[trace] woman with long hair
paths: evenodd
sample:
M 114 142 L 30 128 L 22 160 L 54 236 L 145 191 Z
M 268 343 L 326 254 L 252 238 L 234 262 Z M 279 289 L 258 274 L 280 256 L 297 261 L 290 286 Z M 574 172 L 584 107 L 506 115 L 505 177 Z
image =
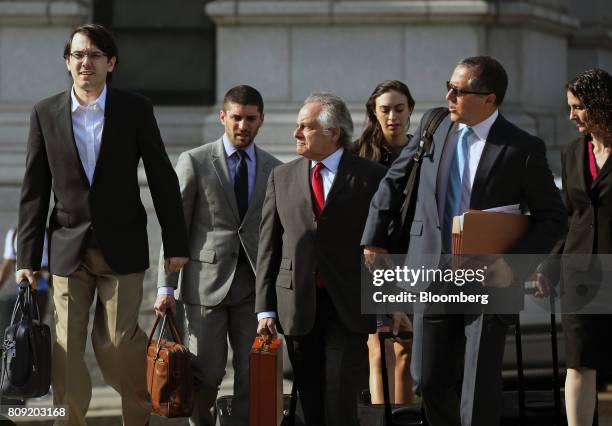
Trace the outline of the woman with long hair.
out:
M 591 69 L 581 73 L 566 85 L 566 94 L 570 118 L 575 124 L 582 136 L 562 149 L 562 169 L 563 191 L 568 212 L 569 231 L 564 240 L 559 244 L 557 253 L 567 255 L 612 254 L 612 164 L 609 158 L 612 147 L 612 76 L 602 69 Z M 569 313 L 562 315 L 562 320 L 567 362 L 567 373 L 565 385 L 566 412 L 569 426 L 592 425 L 596 404 L 596 374 L 603 372 L 612 357 L 612 340 L 608 337 L 612 324 L 612 315 L 593 315 Z M 547 296 L 550 291 L 550 284 L 555 282 L 559 271 L 557 261 L 554 268 L 543 268 L 538 276 L 539 296 Z M 563 301 L 573 297 L 570 289 L 576 290 L 576 279 L 564 269 L 563 284 L 565 292 Z M 592 256 L 588 281 L 599 281 L 594 271 L 601 269 L 596 256 Z
M 399 80 L 386 80 L 379 83 L 374 90 L 366 103 L 366 115 L 363 132 L 355 145 L 355 152 L 361 157 L 369 159 L 389 167 L 398 156 L 403 147 L 407 144 L 411 136 L 407 132 L 415 102 L 407 86 Z M 390 394 L 395 404 L 407 404 L 415 398 L 412 389 L 413 382 L 409 371 L 411 355 L 412 340 L 387 341 L 387 368 L 389 372 Z M 369 361 L 370 370 L 369 383 L 372 404 L 383 404 L 381 355 L 378 337 L 378 331 L 391 331 L 391 322 L 384 316 L 378 319 L 378 330 L 376 334 L 371 334 L 368 339 Z

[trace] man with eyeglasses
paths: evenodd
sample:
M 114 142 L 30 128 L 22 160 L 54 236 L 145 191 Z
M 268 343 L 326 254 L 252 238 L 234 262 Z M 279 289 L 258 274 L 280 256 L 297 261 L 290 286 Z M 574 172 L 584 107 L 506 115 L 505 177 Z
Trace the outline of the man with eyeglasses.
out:
M 141 201 L 137 167 L 142 159 L 162 234 L 165 257 L 164 266 L 167 273 L 179 271 L 188 256 L 187 235 L 177 177 L 164 149 L 151 104 L 145 97 L 107 86 L 118 63 L 118 48 L 111 33 L 100 25 L 86 24 L 75 29 L 65 43 L 64 60 L 73 84 L 70 90 L 36 103 L 31 114 L 25 173 L 22 185 L 18 233 L 17 282 L 26 279 L 35 287 L 34 271 L 40 269 L 42 249 L 50 197 L 53 191 L 54 206 L 49 218 L 49 266 L 53 282 L 56 326 L 52 374 L 54 404 L 69 406 L 69 420 L 60 424 L 85 425 L 85 417 L 91 398 L 91 379 L 84 358 L 90 307 L 95 300 L 96 307 L 92 333 L 92 345 L 105 381 L 121 394 L 123 422 L 127 425 L 148 425 L 150 410 L 146 386 L 145 357 L 147 337 L 137 323 L 142 296 L 145 271 L 149 266 L 147 232 L 147 214 Z
M 470 209 L 481 210 L 504 206 L 519 205 L 530 211 L 531 225 L 529 232 L 512 248 L 511 253 L 547 253 L 564 231 L 564 209 L 546 159 L 544 143 L 506 120 L 497 110 L 504 98 L 507 86 L 507 75 L 500 63 L 491 57 L 480 56 L 463 59 L 456 67 L 446 87 L 449 113 L 434 133 L 431 154 L 422 160 L 413 220 L 407 227 L 410 231 L 406 260 L 425 259 L 428 265 L 415 264 L 408 267 L 444 268 L 443 254 L 451 254 L 452 219 Z M 413 346 L 412 369 L 422 396 L 429 424 L 433 426 L 490 426 L 499 424 L 502 392 L 501 370 L 507 327 L 517 319 L 515 315 L 480 314 L 474 313 L 452 314 L 444 313 L 428 314 L 414 314 L 415 341 Z M 425 114 L 415 135 L 388 172 L 372 201 L 362 241 L 367 263 L 374 262 L 378 254 L 388 252 L 388 227 L 403 202 L 403 190 L 421 134 L 432 112 Z M 510 268 L 514 262 L 498 257 L 487 269 L 484 286 L 522 288 L 524 268 Z M 503 289 L 515 294 L 514 288 Z M 457 384 L 462 383 L 460 393 Z

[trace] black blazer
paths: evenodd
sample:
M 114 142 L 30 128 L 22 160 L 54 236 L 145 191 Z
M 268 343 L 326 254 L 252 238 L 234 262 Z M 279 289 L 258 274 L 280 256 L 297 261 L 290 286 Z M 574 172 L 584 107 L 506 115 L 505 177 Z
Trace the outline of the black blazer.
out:
M 105 259 L 115 273 L 124 274 L 147 270 L 149 264 L 147 230 L 147 215 L 141 201 L 137 170 L 139 162 L 142 159 L 158 219 L 161 225 L 165 256 L 188 256 L 187 237 L 177 177 L 168 158 L 154 117 L 151 102 L 139 95 L 108 87 L 105 109 L 105 120 L 99 154 L 91 186 L 83 169 L 73 135 L 70 92 L 64 92 L 41 101 L 35 105 L 31 114 L 25 173 L 22 186 L 19 216 L 18 251 L 17 263 L 19 268 L 39 269 L 51 190 L 53 191 L 54 206 L 49 219 L 50 242 L 49 246 L 50 270 L 53 274 L 66 276 L 75 271 L 80 262 L 81 251 L 89 230 L 93 231 Z
M 564 147 L 561 152 L 563 191 L 567 209 L 569 230 L 564 242 L 557 251 L 566 254 L 612 253 L 612 161 L 608 160 L 601 169 L 591 188 L 587 188 L 585 177 L 588 172 L 586 168 L 587 158 L 584 138 L 579 138 Z
M 317 223 L 313 211 L 310 183 L 310 161 L 304 157 L 275 168 L 270 175 L 262 213 L 257 265 L 255 312 L 277 311 L 279 324 L 284 333 L 291 336 L 304 335 L 311 331 L 315 321 L 316 305 L 315 270 L 319 272 L 342 322 L 349 329 L 360 333 L 373 332 L 375 328 L 374 315 L 361 315 L 360 286 L 362 266 L 360 239 L 368 212 L 370 200 L 385 172 L 385 167 L 358 157 L 345 150 L 323 211 Z

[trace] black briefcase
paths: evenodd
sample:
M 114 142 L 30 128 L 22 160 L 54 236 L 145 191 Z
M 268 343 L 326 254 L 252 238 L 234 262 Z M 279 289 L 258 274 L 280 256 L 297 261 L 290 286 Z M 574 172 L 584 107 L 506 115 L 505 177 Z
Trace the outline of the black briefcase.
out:
M 0 383 L 0 392 L 3 397 L 22 398 L 40 397 L 47 394 L 50 388 L 51 372 L 51 335 L 49 326 L 41 322 L 36 297 L 36 290 L 31 289 L 29 282 L 25 280 L 20 283 L 20 290 L 13 312 L 10 325 L 5 329 L 2 349 Z

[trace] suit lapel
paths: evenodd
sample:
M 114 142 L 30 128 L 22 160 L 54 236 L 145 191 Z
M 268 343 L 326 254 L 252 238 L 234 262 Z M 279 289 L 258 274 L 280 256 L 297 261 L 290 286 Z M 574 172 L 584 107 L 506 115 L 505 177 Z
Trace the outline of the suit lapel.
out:
M 267 179 L 271 166 L 270 160 L 261 154 L 261 150 L 255 145 L 255 156 L 256 166 L 255 181 L 251 197 L 246 214 L 245 215 L 243 221 L 246 221 L 252 213 L 253 206 L 261 205 L 260 201 L 264 198 L 267 185 Z
M 114 100 L 114 93 L 109 85 L 107 85 L 107 89 L 104 112 L 104 121 L 100 143 L 99 152 L 92 178 L 92 187 L 95 182 L 99 167 L 103 164 L 103 160 L 105 156 L 105 150 L 112 141 L 112 132 L 115 120 L 114 119 L 116 113 L 117 113 Z
M 57 110 L 58 136 L 59 143 L 63 146 L 68 154 L 72 159 L 75 168 L 79 173 L 84 184 L 89 188 L 90 184 L 83 167 L 80 158 L 73 131 L 71 107 L 71 95 L 69 90 L 62 100 Z
M 505 120 L 500 114 L 491 128 L 483 149 L 480 160 L 478 164 L 472 188 L 470 200 L 470 206 L 474 205 L 474 200 L 478 199 L 480 188 L 483 188 L 497 160 L 505 148 L 507 143 L 503 136 L 503 127 L 505 123 Z
M 434 214 L 437 214 L 439 223 L 442 223 L 444 213 L 442 212 L 443 200 L 446 196 L 446 192 L 441 193 L 440 189 L 442 184 L 442 180 L 444 176 L 443 169 L 443 163 L 445 164 L 446 156 L 454 154 L 447 152 L 448 148 L 447 143 L 449 138 L 448 136 L 454 124 L 451 120 L 449 114 L 440 125 L 438 129 L 434 134 L 433 153 L 433 167 L 426 167 L 420 173 L 429 173 L 428 177 L 432 183 L 436 178 L 435 185 L 436 200 L 435 211 L 429 211 L 428 215 L 435 218 Z M 425 203 L 426 206 L 432 205 L 429 203 Z M 425 163 L 427 159 L 422 160 Z M 448 180 L 448 175 L 445 176 Z
M 235 219 L 240 223 L 238 208 L 234 190 L 230 176 L 226 158 L 226 155 L 222 138 L 215 142 L 215 148 L 213 151 L 212 162 L 213 166 L 223 190 L 223 192 L 227 200 Z
M 340 191 L 353 174 L 354 161 L 354 157 L 350 154 L 345 149 L 340 160 L 336 174 L 328 195 L 326 199 L 324 208 L 322 214 L 324 214 L 326 210 Z
M 300 197 L 305 197 L 307 207 L 308 205 L 309 214 L 312 218 L 313 223 L 315 222 L 315 218 L 312 201 L 312 195 L 310 183 L 310 167 L 311 161 L 303 157 L 302 157 L 296 165 L 297 170 L 295 186 L 295 196 Z
M 587 188 L 586 181 L 586 149 L 584 142 L 580 144 L 577 144 L 574 150 L 573 155 L 573 160 L 575 161 L 575 165 L 572 169 L 577 171 L 579 184 L 584 193 L 589 194 L 591 190 L 590 188 Z M 566 167 L 566 170 L 570 170 L 570 168 Z

